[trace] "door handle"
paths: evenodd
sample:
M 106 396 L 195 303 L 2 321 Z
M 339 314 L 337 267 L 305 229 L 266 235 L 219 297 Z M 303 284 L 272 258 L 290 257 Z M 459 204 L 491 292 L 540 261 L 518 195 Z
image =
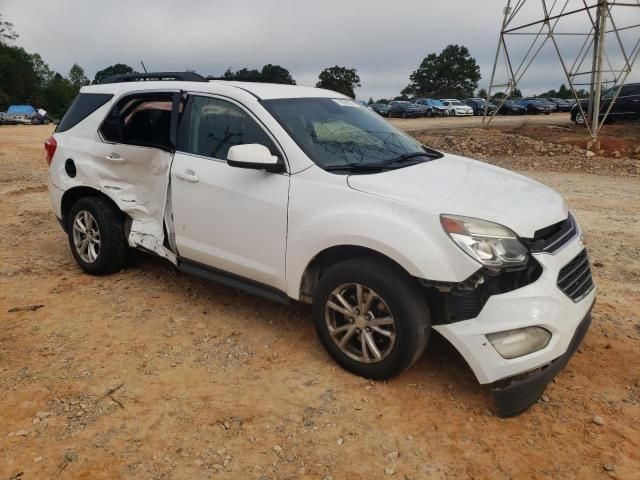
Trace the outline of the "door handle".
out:
M 116 153 L 112 153 L 111 154 L 107 154 L 104 158 L 109 161 L 116 163 L 124 163 L 126 160 L 118 154 Z
M 176 172 L 176 177 L 193 183 L 197 183 L 199 180 L 198 176 L 191 170 L 186 170 L 183 172 Z

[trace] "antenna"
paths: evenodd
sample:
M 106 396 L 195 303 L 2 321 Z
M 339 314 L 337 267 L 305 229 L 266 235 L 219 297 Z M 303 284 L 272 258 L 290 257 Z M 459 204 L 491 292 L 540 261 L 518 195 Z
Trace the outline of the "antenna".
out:
M 142 66 L 144 73 L 148 73 L 146 68 L 142 60 L 140 62 Z

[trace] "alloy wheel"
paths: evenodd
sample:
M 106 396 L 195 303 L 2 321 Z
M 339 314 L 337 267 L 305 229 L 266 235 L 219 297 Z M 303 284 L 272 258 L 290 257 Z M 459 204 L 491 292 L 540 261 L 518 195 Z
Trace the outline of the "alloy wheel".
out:
M 331 292 L 325 306 L 325 321 L 331 337 L 334 342 L 342 352 L 354 360 L 364 363 L 377 363 L 386 358 L 392 352 L 396 338 L 396 331 L 394 318 L 387 304 L 381 296 L 367 286 L 356 283 L 342 284 Z
M 80 210 L 76 215 L 73 222 L 73 240 L 76 251 L 81 259 L 87 263 L 94 263 L 98 257 L 101 243 L 100 232 L 97 222 L 92 214 L 86 210 Z

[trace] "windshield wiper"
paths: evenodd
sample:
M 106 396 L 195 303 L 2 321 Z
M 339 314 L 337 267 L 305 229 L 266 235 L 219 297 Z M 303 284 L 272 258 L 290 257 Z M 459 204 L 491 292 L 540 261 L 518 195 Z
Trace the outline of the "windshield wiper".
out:
M 442 155 L 436 152 L 414 152 L 403 154 L 398 156 L 377 164 L 369 163 L 349 163 L 341 165 L 333 165 L 322 167 L 328 171 L 351 170 L 374 171 L 388 170 L 396 168 L 392 165 L 418 157 L 426 157 L 430 159 L 436 159 L 441 157 Z
M 415 152 L 403 154 L 385 161 L 379 165 L 386 167 L 388 166 L 418 157 L 426 157 L 431 159 L 435 159 L 440 158 L 441 155 L 439 154 L 427 152 Z
M 351 170 L 376 171 L 387 169 L 389 168 L 383 164 L 352 163 L 340 165 L 335 165 L 323 166 L 324 170 L 328 171 Z

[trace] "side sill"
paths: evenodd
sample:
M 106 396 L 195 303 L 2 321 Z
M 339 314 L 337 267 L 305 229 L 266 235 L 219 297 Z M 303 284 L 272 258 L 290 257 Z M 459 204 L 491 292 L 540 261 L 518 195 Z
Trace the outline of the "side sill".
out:
M 181 258 L 178 262 L 177 268 L 181 271 L 211 281 L 244 291 L 251 294 L 286 305 L 290 304 L 291 300 L 286 293 L 277 289 L 246 278 L 193 261 L 187 259 Z

